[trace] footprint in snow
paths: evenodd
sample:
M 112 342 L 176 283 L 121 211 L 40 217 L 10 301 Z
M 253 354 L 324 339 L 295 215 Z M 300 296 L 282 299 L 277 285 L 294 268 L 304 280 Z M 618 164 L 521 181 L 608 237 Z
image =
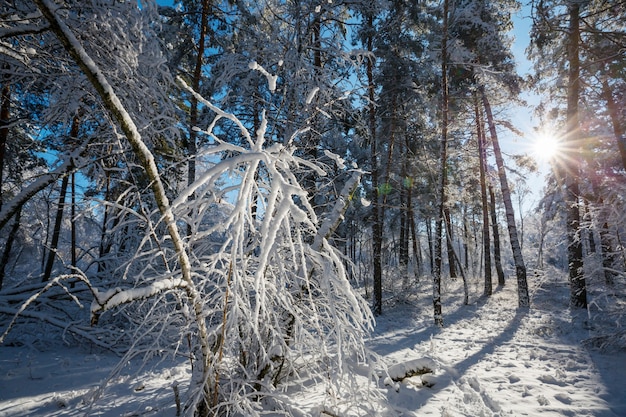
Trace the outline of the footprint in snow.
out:
M 549 405 L 550 403 L 548 399 L 544 396 L 543 395 L 539 395 L 537 398 L 538 403 L 543 406 Z
M 542 382 L 549 384 L 561 386 L 565 386 L 567 384 L 563 382 L 558 380 L 553 376 L 551 375 L 543 375 L 537 378 Z
M 572 398 L 567 395 L 568 394 L 559 393 L 554 396 L 557 400 L 565 404 L 570 404 L 573 402 Z
M 513 384 L 519 382 L 521 379 L 517 376 L 513 374 L 509 374 L 511 375 L 508 375 L 508 379 L 511 384 Z

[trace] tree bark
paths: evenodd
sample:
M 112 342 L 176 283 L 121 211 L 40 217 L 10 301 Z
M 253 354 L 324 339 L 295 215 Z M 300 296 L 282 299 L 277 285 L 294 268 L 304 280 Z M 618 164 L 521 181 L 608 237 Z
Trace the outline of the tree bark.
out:
M 620 120 L 617 104 L 614 99 L 607 80 L 605 76 L 602 82 L 602 93 L 606 102 L 613 130 L 621 158 L 622 166 L 626 171 L 626 133 Z
M 589 248 L 589 253 L 596 253 L 596 248 L 593 223 L 594 225 L 593 219 L 591 213 L 589 209 L 589 200 L 586 198 L 583 199 L 584 204 L 583 208 L 584 212 L 584 221 L 586 225 L 585 230 Z
M 484 136 L 482 126 L 482 120 L 479 109 L 478 99 L 475 94 L 474 99 L 474 105 L 476 124 L 479 161 L 479 168 L 482 212 L 483 230 L 483 251 L 485 272 L 484 279 L 484 294 L 488 296 L 492 295 L 493 289 L 492 282 L 491 259 L 490 231 L 489 228 L 489 208 L 487 198 L 486 176 L 485 172 L 486 160 L 486 155 L 484 141 Z
M 456 263 L 458 266 L 462 279 L 464 291 L 464 305 L 469 305 L 469 284 L 466 276 L 460 259 L 452 244 L 451 247 L 452 261 Z M 446 239 L 449 240 L 451 239 L 451 235 L 446 229 Z
M 447 145 L 448 123 L 448 90 L 447 67 L 447 47 L 449 0 L 444 0 L 443 9 L 442 44 L 441 50 L 442 92 L 441 112 L 442 116 L 440 150 L 440 169 L 438 174 L 436 194 L 438 201 L 435 228 L 434 253 L 433 284 L 433 298 L 434 320 L 436 326 L 443 327 L 444 322 L 442 313 L 441 294 L 442 245 L 442 231 L 444 219 L 446 198 L 445 189 L 447 181 Z
M 58 245 L 62 224 L 63 214 L 65 206 L 65 201 L 69 180 L 69 176 L 63 176 L 59 197 L 51 241 L 47 252 L 47 256 L 41 283 L 42 282 L 46 282 L 50 279 L 57 254 Z
M 572 307 L 587 308 L 586 285 L 583 268 L 583 252 L 580 222 L 580 196 L 578 179 L 579 175 L 580 141 L 578 106 L 580 90 L 579 36 L 580 38 L 579 19 L 580 5 L 576 2 L 569 2 L 568 7 L 569 16 L 568 39 L 568 45 L 567 50 L 569 66 L 567 100 L 567 142 L 565 148 L 565 160 L 564 177 L 565 181 L 564 194 L 564 200 L 566 207 L 567 236 L 568 240 L 568 264 L 570 287 L 570 303 Z
M 429 262 L 430 270 L 431 274 L 434 274 L 434 238 L 432 230 L 432 219 L 428 218 L 425 223 L 426 223 L 427 239 L 428 246 Z
M 416 227 L 415 216 L 412 204 L 412 186 L 408 191 L 408 209 L 407 207 L 408 215 L 409 229 L 410 229 L 414 262 L 414 273 L 416 280 L 419 276 L 421 271 L 422 265 L 421 253 L 418 236 L 417 237 Z
M 606 285 L 613 285 L 615 281 L 616 275 L 617 277 L 615 261 L 615 249 L 613 244 L 613 240 L 610 234 L 608 222 L 604 222 L 599 232 L 602 252 L 602 259 L 605 281 Z
M 380 209 L 379 204 L 380 200 L 378 178 L 379 172 L 376 127 L 375 98 L 375 87 L 373 75 L 373 57 L 367 60 L 366 68 L 368 83 L 368 94 L 369 102 L 368 109 L 369 113 L 370 147 L 371 179 L 373 191 L 373 195 L 371 207 L 372 223 L 373 291 L 373 311 L 374 315 L 382 315 L 382 220 L 380 216 Z M 367 47 L 369 52 L 373 52 L 373 35 L 370 34 L 367 40 Z M 373 32 L 373 16 L 368 16 L 368 24 Z
M 2 89 L 0 95 L 0 212 L 2 209 L 3 201 L 2 186 L 4 179 L 3 173 L 4 173 L 5 158 L 6 152 L 6 146 L 8 139 L 10 115 L 11 88 L 8 80 L 8 76 L 5 76 L 3 82 Z
M 195 128 L 198 124 L 198 109 L 199 105 L 198 100 L 193 94 L 190 99 L 189 131 L 186 146 L 188 161 L 187 184 L 190 185 L 196 180 L 196 170 L 197 136 Z M 202 72 L 203 58 L 205 51 L 205 39 L 207 31 L 209 10 L 210 5 L 208 0 L 202 0 L 202 7 L 200 25 L 200 31 L 198 43 L 198 49 L 195 62 L 191 86 L 194 91 L 199 92 Z M 189 222 L 187 225 L 187 237 L 191 236 L 192 232 L 192 226 Z M 189 196 L 189 200 L 195 200 L 195 192 Z
M 520 307 L 529 307 L 530 303 L 527 279 L 527 273 L 518 237 L 514 211 L 513 207 L 503 159 L 498 139 L 494 120 L 490 104 L 485 92 L 484 87 L 481 85 L 479 89 L 481 95 L 490 133 L 499 176 L 503 200 L 506 213 L 509 236 L 515 265 L 518 288 L 518 303 Z
M 490 199 L 490 203 L 491 225 L 492 223 L 494 261 L 498 278 L 498 286 L 505 286 L 505 277 L 504 272 L 502 267 L 501 256 L 501 251 L 499 229 L 497 215 L 495 193 L 492 185 L 489 182 L 488 188 Z
M 450 278 L 457 278 L 457 270 L 455 265 L 454 250 L 454 236 L 452 227 L 452 223 L 450 209 L 447 205 L 447 195 L 446 197 L 446 203 L 444 206 L 444 216 L 446 235 L 446 246 L 449 268 Z
M 2 258 L 0 262 L 0 290 L 2 289 L 3 283 L 13 244 L 17 235 L 19 229 L 21 216 L 21 206 L 15 214 L 14 222 L 8 235 L 6 240 L 4 250 L 3 248 Z

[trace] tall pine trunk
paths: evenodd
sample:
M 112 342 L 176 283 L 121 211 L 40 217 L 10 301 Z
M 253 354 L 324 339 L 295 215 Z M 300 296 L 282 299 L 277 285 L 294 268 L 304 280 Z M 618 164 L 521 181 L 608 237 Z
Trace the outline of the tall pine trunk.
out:
M 494 120 L 490 104 L 485 92 L 484 87 L 481 85 L 479 89 L 481 95 L 490 133 L 500 181 L 503 200 L 505 208 L 509 235 L 516 271 L 516 275 L 518 287 L 518 303 L 520 307 L 530 307 L 530 302 L 528 288 L 526 267 L 524 262 L 520 244 L 518 237 L 515 215 L 513 207 L 503 159 L 498 139 Z
M 450 208 L 447 204 L 447 197 L 446 195 L 444 205 L 444 218 L 446 234 L 446 245 L 449 268 L 450 278 L 457 278 L 457 269 L 455 265 L 454 250 L 454 238 Z
M 2 288 L 4 279 L 12 248 L 20 226 L 20 223 L 22 207 L 20 207 L 15 214 L 14 222 L 9 233 L 7 237 L 0 262 L 0 291 Z
M 74 175 L 72 174 L 63 177 L 59 197 L 51 241 L 47 253 L 47 255 L 42 282 L 45 282 L 49 280 L 51 276 L 55 259 L 57 255 L 58 243 L 60 236 L 65 205 L 65 201 L 70 177 Z M 70 141 L 72 142 L 77 141 L 79 126 L 78 116 L 73 116 L 72 123 L 70 130 Z
M 0 94 L 0 212 L 2 209 L 3 201 L 2 186 L 4 182 L 4 169 L 6 153 L 6 147 L 8 138 L 10 118 L 11 90 L 9 82 L 9 76 L 5 74 L 2 87 Z M 8 70 L 8 64 L 4 64 L 4 68 Z
M 429 262 L 430 270 L 431 274 L 434 274 L 434 238 L 432 228 L 432 219 L 428 218 L 425 223 L 426 227 L 427 237 L 428 248 Z
M 440 150 L 440 168 L 438 173 L 436 195 L 438 200 L 438 204 L 435 222 L 434 251 L 433 286 L 433 297 L 434 319 L 435 325 L 439 327 L 443 327 L 443 320 L 441 298 L 442 241 L 442 231 L 444 219 L 445 197 L 445 191 L 447 179 L 447 144 L 448 122 L 448 90 L 447 67 L 447 48 L 448 22 L 449 0 L 444 0 L 443 7 L 443 28 L 441 50 L 441 61 L 442 79 L 441 83 L 442 95 L 441 110 L 442 116 Z
M 602 80 L 602 94 L 607 104 L 607 109 L 609 113 L 614 134 L 620 154 L 623 168 L 626 169 L 626 133 L 619 116 L 619 112 L 617 104 L 614 99 L 606 77 Z
M 42 282 L 46 282 L 50 279 L 57 254 L 58 246 L 62 225 L 63 216 L 65 205 L 65 201 L 69 180 L 69 176 L 64 176 L 62 180 L 58 203 L 52 235 L 48 250 L 42 278 Z
M 70 213 L 71 223 L 70 221 L 71 229 L 71 246 L 70 250 L 71 258 L 71 264 L 72 268 L 77 268 L 77 238 L 76 215 L 76 172 L 72 172 L 71 177 L 71 206 Z M 70 288 L 74 288 L 76 282 L 72 281 L 70 284 Z
M 490 199 L 490 211 L 492 228 L 493 238 L 493 250 L 495 267 L 498 278 L 498 286 L 504 286 L 506 282 L 501 260 L 502 256 L 501 255 L 500 236 L 497 215 L 495 193 L 492 184 L 488 183 L 488 188 Z
M 587 308 L 586 285 L 583 269 L 583 250 L 580 224 L 579 189 L 578 179 L 579 175 L 580 146 L 578 105 L 580 92 L 579 28 L 580 18 L 580 4 L 571 1 L 568 6 L 569 17 L 568 40 L 568 46 L 567 50 L 569 66 L 567 100 L 567 137 L 564 173 L 565 187 L 564 201 L 566 206 L 566 214 L 568 246 L 567 252 L 570 287 L 570 305 L 574 307 Z
M 485 172 L 486 160 L 482 120 L 479 109 L 478 98 L 474 94 L 474 105 L 476 124 L 479 161 L 479 168 L 482 212 L 483 230 L 483 247 L 485 272 L 484 279 L 484 294 L 488 296 L 492 295 L 493 288 L 492 283 L 491 258 L 490 232 L 489 227 L 489 210 L 487 197 L 486 176 Z
M 615 281 L 616 275 L 617 277 L 615 257 L 615 250 L 612 236 L 610 235 L 608 222 L 604 221 L 599 231 L 602 254 L 602 259 L 605 281 L 606 285 L 613 285 Z
M 193 94 L 190 98 L 189 123 L 189 129 L 187 141 L 185 145 L 188 159 L 187 185 L 191 185 L 196 180 L 196 156 L 197 152 L 196 133 L 196 127 L 198 123 L 199 102 Z M 209 9 L 210 4 L 208 0 L 203 0 L 200 21 L 200 31 L 199 35 L 196 59 L 194 64 L 193 75 L 191 86 L 194 91 L 199 92 L 202 72 L 203 58 L 205 51 L 205 39 L 207 32 Z M 192 225 L 188 222 L 186 231 L 188 238 L 192 233 Z M 189 200 L 195 199 L 195 192 L 189 196 Z M 191 212 L 189 216 L 193 217 Z
M 382 314 L 382 219 L 380 215 L 380 200 L 378 178 L 379 173 L 376 127 L 375 100 L 375 87 L 373 75 L 373 56 L 367 60 L 366 68 L 368 83 L 368 90 L 369 106 L 368 104 L 370 138 L 371 142 L 370 147 L 371 179 L 373 191 L 373 195 L 371 207 L 372 223 L 373 291 L 373 312 L 376 316 Z M 371 33 L 367 40 L 367 47 L 369 52 L 373 52 L 373 36 Z M 373 16 L 368 16 L 368 24 L 373 34 Z

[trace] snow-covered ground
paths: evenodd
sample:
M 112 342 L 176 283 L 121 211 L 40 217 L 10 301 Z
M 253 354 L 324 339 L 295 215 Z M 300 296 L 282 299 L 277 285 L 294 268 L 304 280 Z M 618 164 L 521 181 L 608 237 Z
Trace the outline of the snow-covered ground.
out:
M 565 278 L 561 273 L 549 276 L 530 276 L 532 308 L 528 311 L 518 309 L 515 284 L 511 281 L 488 299 L 474 295 L 469 306 L 462 306 L 461 282 L 447 283 L 444 303 L 445 327 L 439 330 L 432 325 L 431 306 L 428 299 L 430 284 L 424 280 L 418 284 L 420 297 L 391 298 L 385 305 L 386 309 L 368 343 L 388 369 L 376 364 L 375 377 L 364 366 L 354 374 L 351 385 L 359 400 L 347 401 L 334 394 L 323 381 L 290 388 L 285 393 L 302 415 L 323 416 L 373 415 L 388 416 L 573 416 L 618 417 L 626 415 L 626 343 L 616 337 L 603 337 L 618 334 L 625 321 L 623 291 L 615 291 L 622 296 L 591 289 L 589 314 L 573 315 L 567 307 L 569 293 Z M 91 352 L 76 348 L 46 347 L 42 344 L 17 346 L 0 346 L 0 416 L 103 416 L 176 415 L 174 387 L 180 381 L 181 393 L 188 378 L 187 364 L 183 361 L 174 363 L 162 362 L 137 373 L 141 362 L 123 364 L 126 368 L 102 391 L 98 391 L 99 384 L 119 362 L 117 357 L 101 352 Z M 471 285 L 474 294 L 480 294 L 480 282 Z

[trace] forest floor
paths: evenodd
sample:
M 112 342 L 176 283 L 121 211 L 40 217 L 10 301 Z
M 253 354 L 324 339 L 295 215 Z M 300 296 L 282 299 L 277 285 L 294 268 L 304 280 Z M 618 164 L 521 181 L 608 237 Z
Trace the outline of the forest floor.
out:
M 429 283 L 422 281 L 423 293 L 417 297 L 388 297 L 384 310 L 367 345 L 380 359 L 373 368 L 358 367 L 351 377 L 352 400 L 334 394 L 327 383 L 309 381 L 287 389 L 285 395 L 293 405 L 294 414 L 317 416 L 529 416 L 626 417 L 626 301 L 623 289 L 608 292 L 590 281 L 590 309 L 574 313 L 567 307 L 569 292 L 564 273 L 529 276 L 532 299 L 531 310 L 518 309 L 516 287 L 513 282 L 495 290 L 492 297 L 470 296 L 470 305 L 463 305 L 461 280 L 446 283 L 444 303 L 444 329 L 433 327 Z M 0 416 L 175 416 L 173 384 L 188 379 L 186 363 L 159 363 L 157 367 L 140 370 L 141 364 L 123 364 L 129 373 L 122 372 L 111 381 L 95 402 L 84 401 L 98 391 L 98 385 L 118 364 L 120 358 L 102 352 L 96 353 L 77 349 L 26 343 L 21 346 L 0 346 Z M 481 294 L 481 283 L 475 281 L 469 286 L 473 294 Z

